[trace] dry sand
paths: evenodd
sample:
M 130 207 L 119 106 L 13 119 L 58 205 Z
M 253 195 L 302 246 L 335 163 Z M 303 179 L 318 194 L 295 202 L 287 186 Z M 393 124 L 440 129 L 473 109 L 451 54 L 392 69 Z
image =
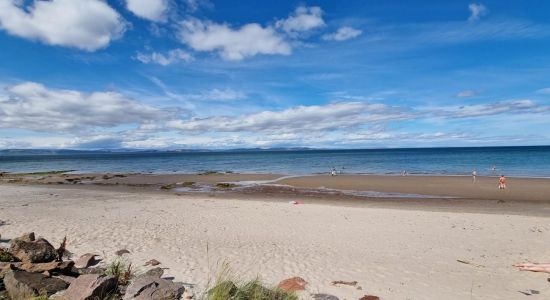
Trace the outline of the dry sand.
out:
M 92 252 L 103 254 L 107 260 L 113 259 L 114 251 L 125 248 L 133 252 L 129 257 L 137 266 L 154 257 L 168 269 L 165 274 L 178 280 L 203 286 L 223 261 L 228 262 L 232 268 L 247 279 L 259 275 L 267 282 L 274 283 L 292 276 L 301 276 L 309 282 L 308 291 L 301 296 L 307 300 L 309 293 L 329 293 L 344 299 L 357 299 L 366 294 L 377 295 L 384 299 L 527 299 L 521 292 L 535 293 L 529 299 L 549 299 L 550 287 L 545 275 L 519 272 L 511 267 L 513 262 L 550 260 L 550 214 L 535 216 L 396 209 L 326 205 L 307 201 L 301 205 L 292 205 L 286 201 L 244 201 L 223 196 L 193 195 L 178 196 L 170 193 L 147 193 L 75 188 L 68 186 L 37 186 L 0 184 L 0 219 L 7 222 L 0 230 L 3 239 L 9 239 L 27 231 L 34 231 L 56 244 L 67 235 L 70 250 L 77 255 Z M 329 283 L 334 280 L 358 281 L 363 290 L 345 286 L 335 287 Z M 464 265 L 456 260 L 472 262 Z

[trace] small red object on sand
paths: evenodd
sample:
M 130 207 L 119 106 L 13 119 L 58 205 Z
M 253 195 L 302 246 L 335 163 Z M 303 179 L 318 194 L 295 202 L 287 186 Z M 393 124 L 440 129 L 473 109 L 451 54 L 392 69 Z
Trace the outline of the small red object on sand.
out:
M 306 287 L 307 283 L 303 278 L 299 277 L 294 277 L 283 280 L 277 285 L 280 289 L 291 292 L 303 290 L 305 290 L 305 285 Z

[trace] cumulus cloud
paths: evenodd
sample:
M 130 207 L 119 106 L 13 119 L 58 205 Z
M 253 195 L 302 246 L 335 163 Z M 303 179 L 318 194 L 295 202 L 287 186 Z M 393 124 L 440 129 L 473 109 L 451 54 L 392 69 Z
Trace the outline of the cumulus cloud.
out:
M 480 19 L 480 17 L 481 17 L 487 14 L 487 8 L 482 4 L 471 3 L 468 7 L 470 11 L 470 15 L 468 19 L 468 21 L 476 21 Z
M 297 36 L 302 33 L 318 28 L 325 26 L 325 23 L 322 17 L 323 13 L 322 8 L 314 6 L 313 7 L 299 6 L 288 18 L 280 20 L 275 23 L 275 27 L 282 30 L 288 34 L 292 36 Z
M 104 1 L 96 0 L 68 0 L 34 1 L 28 6 L 24 6 L 24 1 L 14 0 L 0 0 L 0 27 L 12 35 L 32 40 L 38 40 L 49 45 L 53 45 L 73 47 L 89 51 L 93 51 L 108 46 L 110 42 L 122 36 L 126 28 L 126 23 L 119 14 Z
M 138 124 L 163 120 L 174 117 L 178 111 L 174 109 L 162 109 L 143 104 L 128 98 L 121 94 L 114 92 L 95 92 L 87 94 L 78 91 L 50 89 L 40 84 L 32 82 L 27 82 L 7 88 L 7 95 L 0 96 L 0 129 L 23 129 L 35 131 L 45 131 L 68 132 L 82 130 L 87 130 L 97 127 L 113 127 L 124 124 Z
M 174 49 L 169 51 L 165 54 L 154 52 L 148 54 L 140 53 L 137 54 L 136 59 L 145 64 L 154 63 L 165 66 L 179 62 L 183 61 L 188 62 L 193 60 L 193 56 L 189 53 L 181 49 Z
M 476 96 L 477 96 L 477 92 L 473 90 L 465 90 L 456 94 L 456 97 L 463 98 L 471 97 Z
M 157 22 L 165 20 L 165 15 L 168 8 L 168 0 L 126 0 L 126 5 L 127 9 L 137 16 L 148 20 Z
M 368 123 L 402 119 L 409 118 L 407 114 L 381 104 L 371 104 L 360 102 L 340 102 L 319 106 L 299 106 L 279 111 L 267 111 L 235 117 L 227 117 L 219 116 L 207 118 L 195 118 L 188 120 L 177 120 L 168 122 L 166 127 L 191 132 L 206 132 L 210 131 L 225 132 L 276 132 L 280 133 L 297 132 L 307 132 L 329 130 L 333 130 L 358 126 Z
M 288 55 L 291 53 L 291 45 L 271 27 L 262 27 L 261 25 L 254 23 L 247 24 L 239 28 L 235 29 L 226 24 L 220 24 L 209 21 L 203 21 L 196 19 L 187 19 L 181 23 L 179 35 L 181 41 L 193 49 L 197 51 L 217 52 L 223 59 L 237 61 L 242 59 L 260 54 L 264 54 L 275 55 L 273 54 Z
M 336 32 L 328 34 L 323 35 L 322 37 L 324 40 L 343 41 L 347 40 L 352 39 L 362 34 L 362 31 L 351 27 L 343 26 L 345 27 L 340 27 Z

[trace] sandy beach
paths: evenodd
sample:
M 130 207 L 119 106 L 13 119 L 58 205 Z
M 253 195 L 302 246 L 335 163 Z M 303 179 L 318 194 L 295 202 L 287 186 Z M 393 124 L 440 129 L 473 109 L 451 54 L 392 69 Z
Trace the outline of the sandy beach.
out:
M 245 278 L 260 276 L 266 283 L 275 284 L 288 277 L 299 276 L 309 281 L 308 290 L 300 294 L 303 299 L 310 299 L 313 293 L 328 293 L 343 299 L 357 299 L 368 294 L 379 296 L 383 299 L 525 299 L 525 293 L 532 294 L 528 299 L 548 299 L 550 288 L 545 275 L 520 272 L 510 266 L 514 262 L 550 260 L 550 229 L 547 208 L 544 198 L 536 194 L 526 197 L 539 208 L 538 214 L 524 213 L 518 208 L 512 215 L 505 211 L 472 213 L 476 206 L 468 202 L 469 212 L 458 209 L 437 210 L 427 205 L 417 206 L 394 204 L 390 207 L 379 205 L 339 205 L 334 195 L 329 202 L 321 197 L 305 197 L 301 205 L 292 205 L 288 201 L 296 198 L 283 194 L 267 198 L 252 194 L 233 194 L 215 193 L 181 194 L 149 189 L 106 188 L 99 185 L 34 185 L 26 184 L 1 184 L 0 219 L 7 223 L 0 227 L 3 242 L 24 232 L 33 231 L 57 244 L 66 235 L 69 250 L 76 255 L 92 252 L 101 254 L 106 261 L 113 260 L 115 251 L 124 248 L 131 251 L 129 258 L 138 266 L 153 258 L 162 262 L 168 276 L 174 276 L 177 280 L 197 284 L 198 291 L 212 278 L 223 262 L 227 262 L 235 272 Z M 322 178 L 322 187 L 352 188 L 355 181 L 342 177 Z M 427 190 L 403 183 L 413 179 L 396 177 L 398 189 L 392 191 L 427 194 Z M 295 179 L 286 179 L 285 183 L 300 186 L 317 186 L 313 176 Z M 360 288 L 330 285 L 333 280 L 357 281 Z M 438 181 L 421 177 L 426 188 L 453 178 L 442 178 Z M 537 193 L 549 189 L 544 181 L 532 180 Z M 457 194 L 457 190 L 434 188 L 433 193 Z M 504 206 L 516 201 L 515 187 Z M 230 176 L 214 180 L 230 181 Z M 356 199 L 348 199 L 346 203 L 357 203 Z M 376 182 L 373 177 L 366 182 Z M 245 176 L 240 180 L 252 180 Z

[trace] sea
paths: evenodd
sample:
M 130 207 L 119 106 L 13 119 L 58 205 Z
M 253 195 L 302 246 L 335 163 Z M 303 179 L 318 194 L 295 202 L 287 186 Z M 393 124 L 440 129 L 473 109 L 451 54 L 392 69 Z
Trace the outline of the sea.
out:
M 358 174 L 400 175 L 404 172 L 409 175 L 471 175 L 474 170 L 480 175 L 501 175 L 523 177 L 550 177 L 550 146 L 527 146 L 523 147 L 483 147 L 437 148 L 383 149 L 337 150 L 249 150 L 177 152 L 100 152 L 86 153 L 74 152 L 58 154 L 0 154 L 0 172 L 40 172 L 62 170 L 69 170 L 75 173 L 151 173 L 158 174 L 220 172 L 247 173 L 268 173 L 292 175 L 320 174 L 329 173 L 334 170 L 339 173 Z

